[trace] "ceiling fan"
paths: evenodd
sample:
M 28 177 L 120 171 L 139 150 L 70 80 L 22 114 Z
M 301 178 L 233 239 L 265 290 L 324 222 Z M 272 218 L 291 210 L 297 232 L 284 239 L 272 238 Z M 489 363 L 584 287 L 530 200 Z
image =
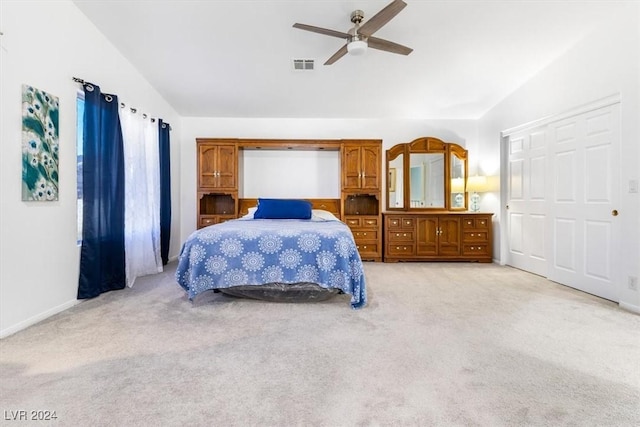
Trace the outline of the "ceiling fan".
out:
M 350 19 L 354 26 L 346 33 L 342 32 L 299 23 L 295 23 L 292 27 L 321 34 L 345 39 L 348 42 L 326 61 L 324 65 L 331 65 L 346 54 L 363 55 L 368 47 L 397 54 L 408 55 L 414 50 L 407 47 L 393 42 L 371 36 L 398 14 L 407 4 L 401 0 L 394 0 L 375 15 L 364 23 L 360 25 L 364 18 L 364 12 L 360 10 L 356 10 L 351 13 Z

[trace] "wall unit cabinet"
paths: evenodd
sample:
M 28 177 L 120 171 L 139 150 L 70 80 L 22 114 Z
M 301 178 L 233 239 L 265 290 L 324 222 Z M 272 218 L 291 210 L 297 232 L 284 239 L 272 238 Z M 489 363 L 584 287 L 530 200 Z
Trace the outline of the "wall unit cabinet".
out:
M 343 220 L 351 229 L 362 260 L 382 261 L 382 255 L 381 181 L 382 145 L 381 140 L 343 140 L 341 150 L 341 178 L 342 186 L 341 191 L 342 211 L 344 215 Z
M 233 191 L 237 191 L 237 184 L 238 180 L 237 173 L 238 158 L 237 153 L 237 145 L 233 142 L 216 142 L 205 140 L 198 140 L 198 188 L 203 190 L 208 189 L 224 189 Z
M 381 141 L 361 140 L 343 140 L 342 149 L 342 191 L 368 191 L 379 192 L 381 187 Z
M 437 212 L 430 213 L 405 212 L 401 213 L 384 213 L 384 260 L 389 262 L 404 261 L 463 261 L 492 262 L 491 221 L 492 214 L 464 212 Z
M 198 219 L 197 228 L 200 228 L 237 218 L 236 212 L 237 198 L 235 194 L 209 193 L 199 193 Z
M 238 149 L 236 143 L 231 140 L 207 139 L 197 139 L 197 190 L 198 198 L 197 229 L 210 225 L 237 218 L 238 206 Z
M 240 217 L 239 178 L 239 155 L 242 150 L 252 149 L 275 150 L 289 149 L 300 150 L 340 150 L 341 176 L 340 200 L 334 199 L 337 206 L 325 209 L 332 211 L 339 209 L 338 215 L 351 229 L 362 259 L 366 260 L 381 261 L 383 252 L 382 237 L 381 194 L 382 140 L 273 140 L 197 138 L 197 184 L 198 202 L 197 227 L 199 228 Z

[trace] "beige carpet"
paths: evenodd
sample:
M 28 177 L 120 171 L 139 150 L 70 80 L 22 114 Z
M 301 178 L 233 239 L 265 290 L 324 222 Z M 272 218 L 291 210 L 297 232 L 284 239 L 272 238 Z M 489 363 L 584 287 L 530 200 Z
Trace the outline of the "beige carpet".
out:
M 359 311 L 352 310 L 344 294 L 324 303 L 306 304 L 271 303 L 233 298 L 219 294 L 204 294 L 192 305 L 174 280 L 175 262 L 161 275 L 139 279 L 134 288 L 105 294 L 0 341 L 0 422 L 4 425 L 127 426 L 517 426 L 640 426 L 640 316 L 619 309 L 617 305 L 511 268 L 494 265 L 427 263 L 365 264 L 370 305 Z M 55 423 L 11 421 L 11 414 L 17 411 L 56 411 Z

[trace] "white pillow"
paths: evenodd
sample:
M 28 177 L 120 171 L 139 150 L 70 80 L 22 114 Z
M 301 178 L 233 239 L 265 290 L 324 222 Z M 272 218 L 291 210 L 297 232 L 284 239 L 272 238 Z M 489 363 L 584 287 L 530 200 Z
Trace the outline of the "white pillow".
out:
M 313 209 L 312 212 L 312 220 L 331 221 L 338 221 L 338 218 L 333 214 L 332 213 L 325 210 L 317 209 Z
M 253 219 L 254 217 L 254 215 L 257 209 L 257 207 L 252 207 L 248 209 L 248 213 L 245 215 L 240 218 L 247 219 Z

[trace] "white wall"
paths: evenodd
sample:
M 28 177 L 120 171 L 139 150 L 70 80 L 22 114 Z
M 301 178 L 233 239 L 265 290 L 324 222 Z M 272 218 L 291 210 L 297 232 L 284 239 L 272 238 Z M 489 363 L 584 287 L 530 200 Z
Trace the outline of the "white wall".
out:
M 474 120 L 401 120 L 367 119 L 256 119 L 193 118 L 183 118 L 183 128 L 181 144 L 182 177 L 181 200 L 181 231 L 183 241 L 196 229 L 196 138 L 201 137 L 224 138 L 305 139 L 383 139 L 383 169 L 385 166 L 384 151 L 396 144 L 408 142 L 423 136 L 433 136 L 448 142 L 457 143 L 470 150 L 469 155 L 473 158 L 477 148 L 477 126 Z M 317 182 L 321 177 L 308 175 L 307 185 L 312 189 L 318 188 Z M 261 168 L 250 171 L 259 175 L 264 173 Z M 331 173 L 339 173 L 339 169 L 332 169 Z
M 176 256 L 180 242 L 179 229 L 180 169 L 179 151 L 180 117 L 132 66 L 102 35 L 71 1 L 22 1 L 2 0 L 0 7 L 0 30 L 5 34 L 0 37 L 1 113 L 2 154 L 0 158 L 0 205 L 0 337 L 8 335 L 76 303 L 79 266 L 79 248 L 76 243 L 76 119 L 75 102 L 78 85 L 71 80 L 75 76 L 96 83 L 106 92 L 114 93 L 154 117 L 160 117 L 172 124 L 172 151 L 173 235 L 170 255 Z M 59 97 L 60 106 L 59 175 L 60 194 L 57 202 L 21 202 L 21 88 L 22 84 L 28 84 Z
M 596 100 L 618 93 L 621 97 L 621 129 L 622 143 L 620 205 L 619 210 L 625 237 L 622 243 L 622 272 L 619 285 L 621 305 L 636 310 L 640 309 L 640 293 L 629 290 L 626 279 L 630 275 L 640 277 L 640 195 L 627 193 L 627 182 L 640 176 L 640 2 L 627 2 L 626 12 L 611 22 L 607 22 L 491 110 L 478 121 L 479 137 L 480 167 L 485 162 L 491 169 L 498 163 L 500 156 L 500 132 L 504 130 L 548 116 L 561 113 Z M 484 199 L 483 209 L 500 212 L 500 203 L 497 197 Z M 500 256 L 499 236 L 495 238 L 494 257 Z
M 246 198 L 256 198 L 260 197 L 271 198 L 340 198 L 340 156 L 338 151 L 273 150 L 261 150 L 243 150 L 239 155 L 242 166 L 240 173 L 243 177 L 239 181 L 239 197 Z

